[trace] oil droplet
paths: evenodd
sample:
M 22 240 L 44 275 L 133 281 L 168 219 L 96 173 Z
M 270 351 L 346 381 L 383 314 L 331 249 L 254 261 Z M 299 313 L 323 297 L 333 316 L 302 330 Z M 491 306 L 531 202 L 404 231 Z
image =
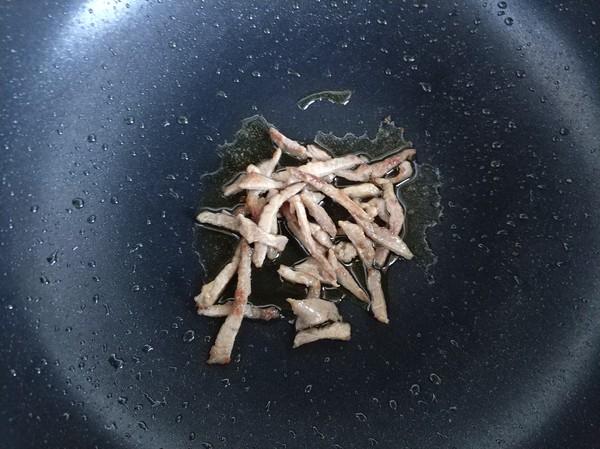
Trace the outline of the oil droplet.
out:
M 108 359 L 108 360 L 111 365 L 116 370 L 120 369 L 124 366 L 124 362 L 123 360 L 116 357 L 116 354 L 112 353 Z
M 91 215 L 87 218 L 87 222 L 90 224 L 92 224 L 96 222 L 96 217 L 95 215 Z
M 429 92 L 428 93 L 432 91 L 432 87 L 431 84 L 424 82 L 419 82 L 419 84 L 425 92 Z
M 440 385 L 442 383 L 442 379 L 436 374 L 435 373 L 431 373 L 429 377 L 430 381 L 436 385 Z
M 135 122 L 135 118 L 131 116 L 129 116 L 124 118 L 124 123 L 128 125 L 133 125 Z
M 570 134 L 570 130 L 568 128 L 562 127 L 559 131 L 560 135 L 565 136 L 569 135 Z
M 189 122 L 187 117 L 185 116 L 179 116 L 177 119 L 177 123 L 181 125 L 187 125 Z
M 58 250 L 55 250 L 48 258 L 47 256 L 47 260 L 50 265 L 54 265 L 58 260 Z
M 91 143 L 95 143 L 97 139 L 95 134 L 91 134 L 87 136 L 87 141 Z
M 194 340 L 195 336 L 195 332 L 193 330 L 189 330 L 185 332 L 183 336 L 183 341 L 187 343 L 188 343 Z
M 72 204 L 76 209 L 80 209 L 84 207 L 84 200 L 81 198 L 75 198 L 72 200 Z
M 505 24 L 509 26 L 513 25 L 514 21 L 511 17 L 507 17 L 504 21 Z

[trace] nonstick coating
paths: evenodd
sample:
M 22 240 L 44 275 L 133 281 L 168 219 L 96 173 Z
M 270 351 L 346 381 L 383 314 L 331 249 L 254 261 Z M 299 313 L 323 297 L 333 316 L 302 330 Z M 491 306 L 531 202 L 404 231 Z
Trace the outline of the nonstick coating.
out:
M 0 271 L 2 313 L 0 439 L 2 447 L 297 448 L 600 448 L 600 284 L 599 1 L 424 2 L 310 1 L 219 2 L 101 1 L 84 2 L 4 1 L 0 7 L 2 61 Z M 426 273 L 415 263 L 397 262 L 386 277 L 391 323 L 386 327 L 352 304 L 342 304 L 341 312 L 354 328 L 350 342 L 321 342 L 293 351 L 291 324 L 244 322 L 229 366 L 207 366 L 205 360 L 221 321 L 196 316 L 192 299 L 205 277 L 195 243 L 194 214 L 201 205 L 200 176 L 219 168 L 216 146 L 231 141 L 243 118 L 259 113 L 291 137 L 309 141 L 317 131 L 375 135 L 380 120 L 390 114 L 418 149 L 418 159 L 440 169 L 443 221 L 427 235 L 439 262 Z M 302 112 L 295 103 L 305 95 L 323 89 L 351 89 L 354 95 L 346 107 L 322 101 Z M 188 330 L 196 332 L 192 342 L 182 339 Z

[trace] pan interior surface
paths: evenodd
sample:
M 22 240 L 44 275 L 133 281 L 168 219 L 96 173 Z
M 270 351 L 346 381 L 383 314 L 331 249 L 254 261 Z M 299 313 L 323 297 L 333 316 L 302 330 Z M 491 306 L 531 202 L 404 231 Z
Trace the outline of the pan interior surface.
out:
M 0 6 L 3 82 L 0 226 L 3 371 L 0 396 L 0 437 L 15 447 L 326 447 L 394 447 L 527 448 L 598 447 L 600 351 L 600 248 L 599 35 L 600 5 L 596 2 L 480 2 L 452 3 L 339 1 L 335 2 L 167 2 L 163 1 L 60 3 L 7 2 Z M 293 330 L 289 323 L 243 323 L 230 366 L 208 367 L 204 362 L 221 321 L 196 317 L 192 298 L 206 279 L 205 255 L 195 244 L 194 217 L 203 196 L 200 177 L 219 168 L 218 146 L 232 139 L 243 119 L 259 113 L 291 137 L 310 140 L 318 131 L 374 135 L 381 120 L 390 114 L 418 150 L 419 161 L 437 167 L 441 175 L 442 220 L 426 235 L 438 261 L 425 272 L 418 264 L 396 262 L 385 279 L 391 323 L 385 327 L 353 304 L 341 303 L 341 312 L 353 326 L 349 342 L 321 342 L 292 351 Z M 301 111 L 296 102 L 309 94 L 327 90 L 352 90 L 347 105 L 320 101 Z

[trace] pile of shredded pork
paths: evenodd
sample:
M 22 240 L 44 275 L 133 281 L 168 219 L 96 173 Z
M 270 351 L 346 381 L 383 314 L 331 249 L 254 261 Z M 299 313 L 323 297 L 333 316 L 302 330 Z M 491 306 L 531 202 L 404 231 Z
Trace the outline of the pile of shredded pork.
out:
M 248 166 L 245 172 L 223 188 L 223 195 L 228 196 L 243 194 L 244 202 L 232 211 L 203 211 L 197 217 L 197 222 L 237 233 L 240 237 L 234 256 L 212 281 L 204 285 L 195 299 L 198 314 L 213 317 L 226 317 L 210 352 L 209 364 L 224 364 L 229 362 L 237 333 L 244 318 L 270 320 L 281 316 L 278 307 L 257 307 L 250 304 L 252 266 L 262 267 L 266 259 L 275 261 L 289 242 L 279 231 L 282 223 L 307 252 L 307 258 L 293 266 L 280 265 L 277 271 L 284 281 L 306 286 L 306 299 L 287 299 L 296 317 L 294 348 L 321 339 L 349 340 L 351 326 L 343 321 L 335 303 L 321 298 L 322 286 L 342 287 L 360 300 L 366 302 L 375 318 L 384 323 L 389 322 L 382 284 L 381 270 L 385 268 L 391 253 L 410 259 L 414 256 L 400 237 L 406 214 L 396 194 L 395 186 L 412 176 L 415 149 L 407 149 L 372 163 L 365 156 L 352 155 L 334 157 L 323 149 L 311 144 L 304 146 L 270 127 L 269 132 L 275 147 L 272 158 Z M 348 212 L 348 219 L 334 222 L 324 205 L 325 196 L 341 206 Z M 365 286 L 359 284 L 347 267 L 357 258 L 361 261 L 365 271 Z M 235 277 L 237 283 L 233 300 L 221 302 L 224 290 Z M 282 152 L 306 163 L 298 166 L 280 166 Z

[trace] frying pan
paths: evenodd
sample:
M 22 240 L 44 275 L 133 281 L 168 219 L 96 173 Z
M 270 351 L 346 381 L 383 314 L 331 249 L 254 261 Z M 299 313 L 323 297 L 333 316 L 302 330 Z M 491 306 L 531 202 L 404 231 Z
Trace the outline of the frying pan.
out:
M 2 30 L 2 170 L 0 227 L 2 314 L 0 437 L 3 447 L 384 448 L 600 448 L 600 412 L 599 139 L 598 64 L 600 5 L 597 1 L 407 2 L 328 1 L 312 2 L 192 2 L 99 0 L 86 2 L 4 2 L 0 7 Z M 244 322 L 233 353 L 241 357 L 227 366 L 207 366 L 204 361 L 221 321 L 196 317 L 192 299 L 205 277 L 195 240 L 193 215 L 201 205 L 200 177 L 219 168 L 218 146 L 232 139 L 244 118 L 258 113 L 292 137 L 309 141 L 318 131 L 375 135 L 379 121 L 390 114 L 418 150 L 419 160 L 440 169 L 443 217 L 426 235 L 438 259 L 427 275 L 416 263 L 396 263 L 385 278 L 391 324 L 383 326 L 358 307 L 342 302 L 341 312 L 354 328 L 350 342 L 320 342 L 292 351 L 293 328 L 286 322 L 268 323 Z M 305 95 L 324 89 L 351 89 L 354 95 L 346 106 L 321 101 L 301 111 L 295 103 Z

